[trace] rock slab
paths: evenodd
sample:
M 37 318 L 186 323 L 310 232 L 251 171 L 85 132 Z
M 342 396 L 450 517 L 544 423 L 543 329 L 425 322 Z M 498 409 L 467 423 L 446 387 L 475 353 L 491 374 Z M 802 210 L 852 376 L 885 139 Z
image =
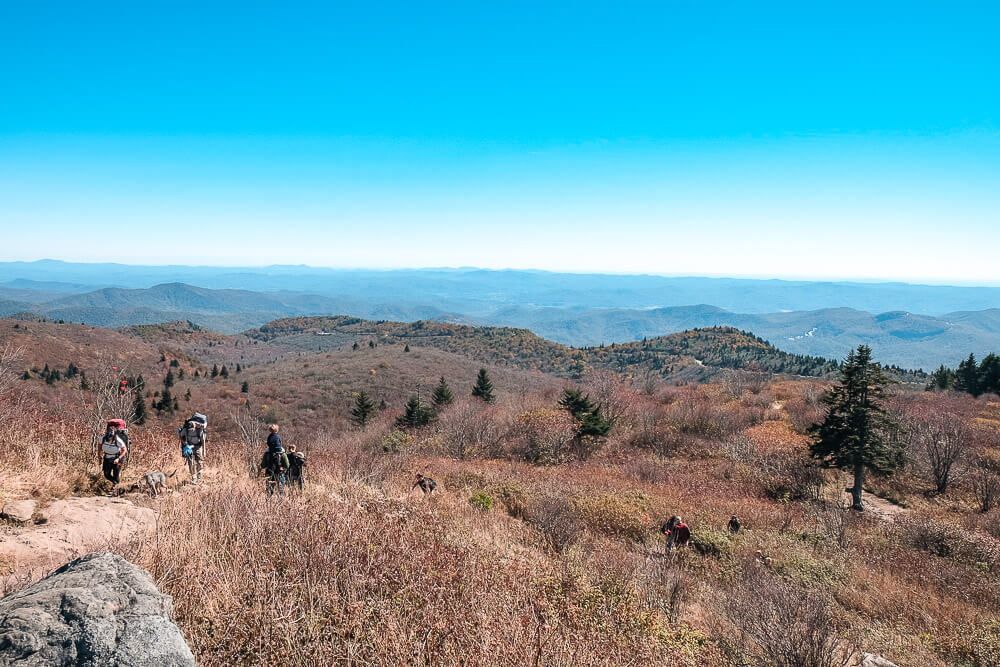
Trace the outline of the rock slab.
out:
M 195 660 L 179 629 L 172 620 L 172 598 L 160 593 L 147 573 L 119 556 L 109 553 L 94 553 L 72 561 L 34 584 L 0 599 L 0 664 L 21 667 L 51 666 L 108 667 L 194 667 Z
M 2 511 L 0 511 L 0 518 L 11 520 L 21 523 L 27 523 L 31 520 L 35 510 L 36 504 L 34 500 L 18 500 L 16 501 L 10 501 L 3 505 Z

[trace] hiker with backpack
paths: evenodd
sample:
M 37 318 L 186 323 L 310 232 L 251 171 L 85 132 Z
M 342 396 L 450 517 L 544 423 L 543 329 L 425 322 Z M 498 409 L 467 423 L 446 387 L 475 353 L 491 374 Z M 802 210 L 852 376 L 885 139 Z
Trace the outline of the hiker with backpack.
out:
M 203 467 L 205 446 L 207 441 L 207 417 L 200 413 L 195 413 L 178 431 L 181 449 L 181 453 L 185 460 L 191 476 L 191 483 L 196 484 L 200 483 Z
M 127 430 L 124 420 L 117 419 L 108 421 L 105 434 L 101 441 L 102 469 L 104 477 L 116 487 L 120 483 L 121 468 L 128 454 L 128 441 Z
M 674 515 L 661 527 L 661 532 L 666 538 L 667 551 L 671 552 L 676 548 L 686 546 L 690 541 L 691 535 L 689 527 L 685 524 L 680 516 Z
M 267 441 L 267 448 L 262 459 L 260 466 L 267 476 L 266 486 L 268 495 L 272 495 L 276 492 L 280 495 L 284 495 L 284 490 L 287 480 L 287 474 L 290 467 L 289 459 L 284 449 L 279 433 L 280 427 L 276 424 L 270 424 Z
M 292 485 L 297 487 L 301 492 L 304 486 L 304 467 L 306 463 L 306 457 L 305 453 L 297 451 L 295 444 L 289 446 L 288 451 L 288 460 L 289 464 L 288 471 L 288 480 Z

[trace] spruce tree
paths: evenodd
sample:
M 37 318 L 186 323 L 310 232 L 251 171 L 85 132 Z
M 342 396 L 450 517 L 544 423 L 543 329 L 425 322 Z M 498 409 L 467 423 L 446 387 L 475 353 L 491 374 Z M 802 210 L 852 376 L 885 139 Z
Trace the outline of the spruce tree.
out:
M 979 369 L 976 362 L 974 354 L 970 353 L 969 357 L 965 360 L 959 363 L 955 376 L 954 386 L 956 390 L 963 391 L 977 397 L 981 392 L 979 386 Z
M 241 386 L 241 393 L 248 394 L 249 392 L 249 386 L 248 381 L 244 381 Z
M 978 378 L 979 389 L 983 393 L 1000 394 L 1000 358 L 996 354 L 990 353 L 983 358 L 979 365 Z
M 593 402 L 588 395 L 583 395 L 580 389 L 566 389 L 559 404 L 571 414 L 578 424 L 575 439 L 578 446 L 582 444 L 585 438 L 599 439 L 607 436 L 612 427 L 612 422 L 603 416 L 601 406 Z
M 164 383 L 163 383 L 165 387 L 170 387 L 174 386 L 175 382 L 175 377 L 172 371 L 168 369 L 168 371 L 164 379 Z
M 90 385 L 87 379 L 85 372 L 81 372 L 80 378 L 80 390 L 90 390 Z
M 211 377 L 214 378 L 218 377 L 219 373 L 219 369 L 217 364 L 214 364 L 211 373 Z
M 145 401 L 141 391 L 136 391 L 134 401 L 134 416 L 133 420 L 135 424 L 142 425 L 145 423 L 148 415 Z
M 160 398 L 157 404 L 157 410 L 160 412 L 165 412 L 169 413 L 174 411 L 174 400 L 169 388 L 165 386 L 160 396 Z
M 419 428 L 427 425 L 433 420 L 434 416 L 433 411 L 427 406 L 421 402 L 419 396 L 415 395 L 408 400 L 404 410 L 404 414 L 397 419 L 396 426 L 403 428 Z
M 359 391 L 355 398 L 355 403 L 351 411 L 351 420 L 359 429 L 364 429 L 376 413 L 376 408 L 374 403 L 365 391 Z
M 444 377 L 442 376 L 438 384 L 433 391 L 431 400 L 434 407 L 439 409 L 451 404 L 453 402 L 454 398 L 453 394 Z
M 810 449 L 813 456 L 825 466 L 853 472 L 853 486 L 847 489 L 852 495 L 852 509 L 863 511 L 862 495 L 866 472 L 877 474 L 890 474 L 902 464 L 904 459 L 903 448 L 892 437 L 898 426 L 885 407 L 886 388 L 890 381 L 885 376 L 880 365 L 872 361 L 870 347 L 862 345 L 849 354 L 841 368 L 841 380 L 822 399 L 828 410 L 823 422 L 812 427 L 813 442 Z
M 495 399 L 492 382 L 485 368 L 481 368 L 479 372 L 471 395 L 480 399 L 487 403 L 493 403 Z
M 229 372 L 226 366 L 224 365 L 223 365 L 219 373 L 220 377 L 224 378 L 228 378 L 229 376 Z
M 942 364 L 937 370 L 932 373 L 930 382 L 927 388 L 929 390 L 946 390 L 951 387 L 954 381 L 954 373 Z
M 404 352 L 408 353 L 409 351 L 410 353 L 410 348 L 408 344 L 405 344 L 404 348 Z

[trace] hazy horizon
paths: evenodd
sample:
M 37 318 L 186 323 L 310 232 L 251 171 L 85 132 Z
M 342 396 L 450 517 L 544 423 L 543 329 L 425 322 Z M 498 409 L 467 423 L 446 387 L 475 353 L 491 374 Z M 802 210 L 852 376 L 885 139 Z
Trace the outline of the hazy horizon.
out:
M 994 252 L 1000 245 L 1000 88 L 993 63 L 1000 62 L 996 6 L 841 3 L 834 10 L 798 4 L 746 5 L 723 2 L 708 6 L 645 2 L 617 8 L 575 3 L 456 7 L 448 4 L 228 6 L 142 5 L 48 8 L 43 2 L 11 6 L 0 29 L 0 158 L 0 230 L 6 232 L 4 258 L 55 256 L 75 261 L 123 260 L 139 264 L 180 263 L 218 266 L 300 264 L 351 267 L 471 266 L 575 272 L 980 284 L 999 281 Z

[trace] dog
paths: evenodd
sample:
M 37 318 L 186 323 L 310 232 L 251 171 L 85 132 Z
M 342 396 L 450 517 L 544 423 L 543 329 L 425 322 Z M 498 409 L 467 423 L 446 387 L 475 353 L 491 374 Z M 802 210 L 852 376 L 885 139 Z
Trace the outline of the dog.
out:
M 133 484 L 130 490 L 137 490 L 144 483 L 149 493 L 152 497 L 156 497 L 162 492 L 168 491 L 168 479 L 172 478 L 178 473 L 176 469 L 168 475 L 160 471 L 151 471 L 143 475 L 142 481 Z

